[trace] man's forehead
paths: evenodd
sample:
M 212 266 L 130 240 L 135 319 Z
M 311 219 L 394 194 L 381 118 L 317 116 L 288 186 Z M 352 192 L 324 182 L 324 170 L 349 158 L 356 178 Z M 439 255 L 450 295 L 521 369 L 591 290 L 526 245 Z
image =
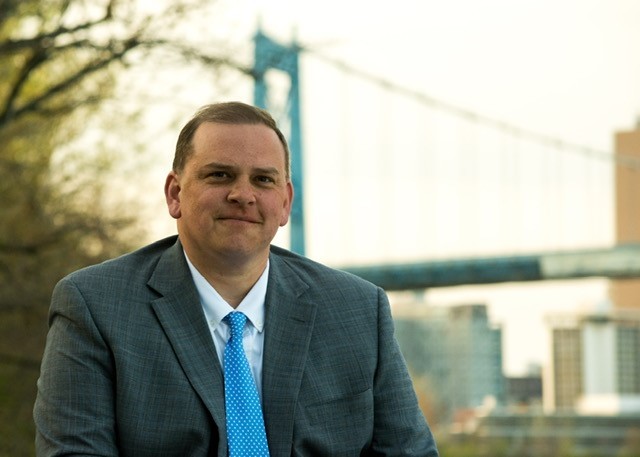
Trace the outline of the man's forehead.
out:
M 201 142 L 212 143 L 232 143 L 239 144 L 246 143 L 252 140 L 258 139 L 266 145 L 271 145 L 283 148 L 277 133 L 269 127 L 263 124 L 242 123 L 240 124 L 231 124 L 208 122 L 203 122 L 197 129 L 194 134 L 194 146 Z
M 192 146 L 197 156 L 199 152 L 206 154 L 213 153 L 234 155 L 246 146 L 248 152 L 256 156 L 267 155 L 270 150 L 277 151 L 284 161 L 286 153 L 283 145 L 274 130 L 263 124 L 230 124 L 206 122 L 199 126 L 195 133 Z

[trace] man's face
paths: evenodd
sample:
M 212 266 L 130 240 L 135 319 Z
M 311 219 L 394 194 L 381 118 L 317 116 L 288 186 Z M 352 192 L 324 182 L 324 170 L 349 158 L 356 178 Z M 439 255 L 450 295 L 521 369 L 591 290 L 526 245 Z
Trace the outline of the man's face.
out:
M 269 246 L 279 227 L 287 224 L 293 196 L 292 184 L 286 180 L 284 149 L 275 132 L 266 126 L 249 124 L 234 125 L 210 123 L 204 123 L 196 130 L 193 140 L 193 154 L 187 159 L 184 169 L 178 174 L 171 172 L 166 180 L 165 191 L 169 212 L 177 221 L 180 238 L 190 259 L 211 257 L 264 258 L 268 256 Z

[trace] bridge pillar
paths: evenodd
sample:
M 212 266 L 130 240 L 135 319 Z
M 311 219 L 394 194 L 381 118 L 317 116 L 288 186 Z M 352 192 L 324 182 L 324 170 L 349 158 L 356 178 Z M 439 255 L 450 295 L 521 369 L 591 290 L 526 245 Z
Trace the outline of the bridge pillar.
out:
M 268 87 L 265 77 L 267 71 L 274 69 L 282 71 L 289 76 L 290 83 L 287 100 L 287 111 L 289 130 L 288 140 L 291 157 L 291 178 L 295 193 L 290 216 L 290 249 L 298 254 L 305 255 L 305 237 L 303 204 L 304 198 L 301 122 L 300 92 L 299 83 L 299 46 L 294 43 L 289 46 L 279 44 L 258 30 L 254 38 L 255 47 L 254 56 L 254 104 L 268 110 Z

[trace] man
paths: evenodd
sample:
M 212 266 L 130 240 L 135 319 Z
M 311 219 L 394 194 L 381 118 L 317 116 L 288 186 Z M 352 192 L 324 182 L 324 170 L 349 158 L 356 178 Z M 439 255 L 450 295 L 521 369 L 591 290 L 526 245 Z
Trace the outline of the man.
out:
M 354 276 L 328 268 L 270 244 L 280 226 L 287 224 L 293 195 L 289 172 L 289 153 L 285 139 L 268 113 L 240 102 L 205 105 L 182 130 L 178 140 L 173 167 L 166 180 L 165 193 L 170 215 L 177 220 L 178 236 L 167 238 L 117 259 L 73 273 L 58 283 L 52 297 L 49 331 L 34 410 L 37 455 L 205 456 L 266 455 L 266 446 L 271 456 L 350 456 L 367 455 L 438 456 L 434 440 L 420 410 L 402 357 L 395 341 L 388 301 L 382 290 Z M 236 359 L 246 359 L 250 393 L 234 396 Z M 242 401 L 255 394 L 254 407 L 237 412 L 228 400 Z M 231 316 L 243 316 L 239 336 L 230 329 Z M 240 339 L 240 354 L 227 359 L 232 343 Z M 257 450 L 236 453 L 240 447 L 255 444 Z

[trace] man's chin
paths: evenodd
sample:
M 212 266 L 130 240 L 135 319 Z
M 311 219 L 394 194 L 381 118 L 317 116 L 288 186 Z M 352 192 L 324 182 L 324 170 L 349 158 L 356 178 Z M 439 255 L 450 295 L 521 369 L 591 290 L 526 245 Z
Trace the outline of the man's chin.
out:
M 224 245 L 218 249 L 221 254 L 228 257 L 243 258 L 251 259 L 253 257 L 258 257 L 265 254 L 268 255 L 269 249 L 269 244 L 263 245 L 264 244 L 258 245 L 255 241 L 251 242 L 248 240 L 234 240 L 234 241 Z

